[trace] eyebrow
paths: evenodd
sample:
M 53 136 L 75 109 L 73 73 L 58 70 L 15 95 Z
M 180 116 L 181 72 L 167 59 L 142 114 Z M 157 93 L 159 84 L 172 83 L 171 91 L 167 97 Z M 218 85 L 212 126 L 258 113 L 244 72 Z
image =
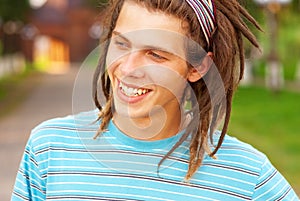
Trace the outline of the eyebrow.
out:
M 130 42 L 129 39 L 128 39 L 119 32 L 117 31 L 113 31 L 112 34 L 117 36 L 121 38 L 127 42 Z
M 147 49 L 160 51 L 170 55 L 177 55 L 175 54 L 171 52 L 169 52 L 171 51 L 167 49 L 162 47 L 149 45 L 146 45 L 142 47 L 139 49 L 145 50 Z M 121 33 L 117 31 L 113 31 L 112 34 L 121 38 L 127 42 L 131 43 L 130 42 L 130 40 L 128 39 Z

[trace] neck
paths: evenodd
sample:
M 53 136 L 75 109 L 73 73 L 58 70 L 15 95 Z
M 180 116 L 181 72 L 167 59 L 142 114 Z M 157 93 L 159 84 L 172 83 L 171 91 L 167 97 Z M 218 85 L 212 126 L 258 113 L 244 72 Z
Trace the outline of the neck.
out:
M 174 111 L 170 114 L 165 113 L 164 108 L 159 108 L 151 112 L 148 117 L 132 118 L 127 116 L 123 116 L 116 113 L 113 116 L 113 120 L 117 127 L 123 132 L 127 135 L 131 137 L 136 139 L 150 141 L 159 140 L 171 137 L 175 135 L 179 132 L 181 125 L 181 113 L 180 109 Z

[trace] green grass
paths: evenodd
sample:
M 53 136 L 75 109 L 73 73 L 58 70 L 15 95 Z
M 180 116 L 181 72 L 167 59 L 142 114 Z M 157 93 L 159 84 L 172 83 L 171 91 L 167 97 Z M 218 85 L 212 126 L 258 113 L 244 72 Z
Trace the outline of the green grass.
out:
M 256 148 L 265 153 L 269 158 L 273 164 L 287 179 L 300 196 L 300 139 L 299 135 L 300 131 L 300 93 L 295 93 L 284 91 L 278 94 L 274 94 L 263 88 L 254 87 L 244 88 L 239 89 L 234 99 L 232 115 L 229 131 L 230 135 L 235 136 L 244 141 L 251 144 Z

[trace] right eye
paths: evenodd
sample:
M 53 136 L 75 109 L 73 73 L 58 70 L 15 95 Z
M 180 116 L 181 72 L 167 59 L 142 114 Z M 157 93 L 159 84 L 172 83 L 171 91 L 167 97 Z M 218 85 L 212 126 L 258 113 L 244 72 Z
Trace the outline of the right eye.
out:
M 128 43 L 126 42 L 125 42 L 118 40 L 114 40 L 114 45 L 120 49 L 123 50 L 129 49 L 130 47 Z

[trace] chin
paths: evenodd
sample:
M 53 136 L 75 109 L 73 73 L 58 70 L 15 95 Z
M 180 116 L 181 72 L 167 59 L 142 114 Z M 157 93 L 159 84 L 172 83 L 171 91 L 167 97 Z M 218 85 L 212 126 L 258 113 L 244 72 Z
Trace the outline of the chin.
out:
M 132 108 L 127 105 L 117 105 L 115 106 L 115 110 L 114 112 L 118 115 L 127 118 L 145 118 L 149 116 L 149 112 L 146 110 L 142 108 L 141 111 L 137 110 L 136 108 Z

